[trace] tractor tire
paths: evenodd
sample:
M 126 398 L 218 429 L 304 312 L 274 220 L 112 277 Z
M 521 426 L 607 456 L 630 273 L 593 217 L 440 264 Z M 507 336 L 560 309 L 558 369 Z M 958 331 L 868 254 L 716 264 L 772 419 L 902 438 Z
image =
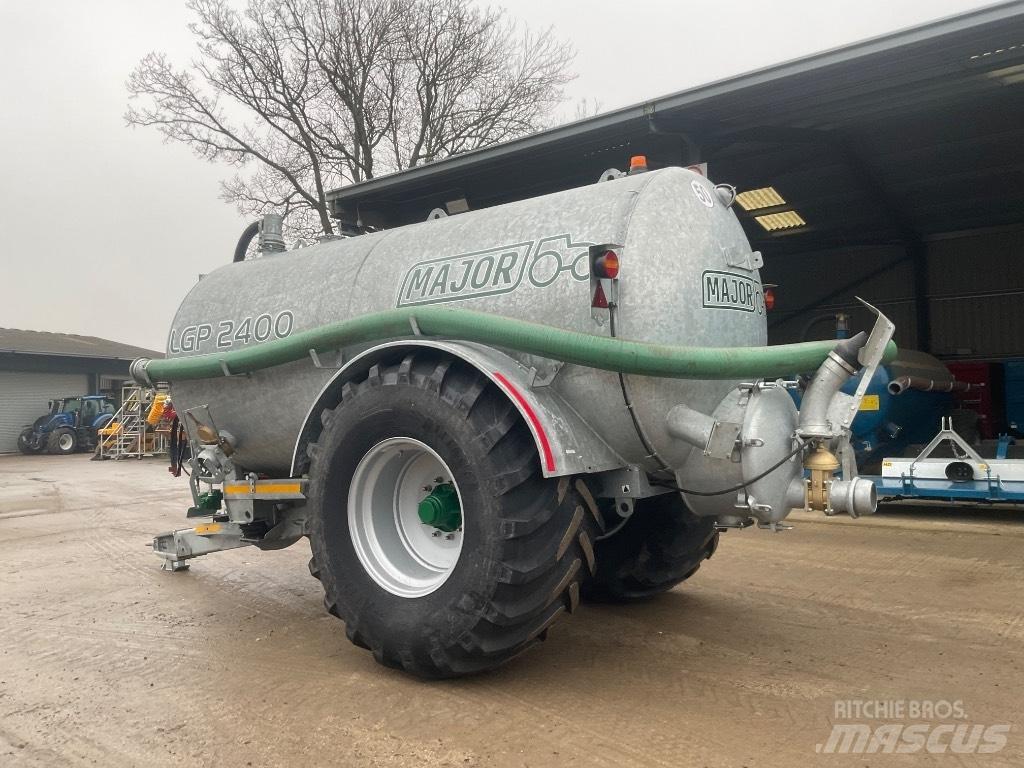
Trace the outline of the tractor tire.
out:
M 346 623 L 346 634 L 355 645 L 371 650 L 377 662 L 425 678 L 456 677 L 492 669 L 543 640 L 554 620 L 577 609 L 582 582 L 596 570 L 591 536 L 595 523 L 568 477 L 545 479 L 530 431 L 506 396 L 467 363 L 421 352 L 387 366 L 374 366 L 362 382 L 346 384 L 339 407 L 322 413 L 323 431 L 310 449 L 308 508 L 310 515 L 311 573 L 323 583 L 326 610 Z M 458 529 L 430 527 L 418 517 L 429 487 L 453 486 L 458 497 Z
M 705 560 L 713 555 L 718 545 L 719 533 L 714 526 L 714 519 L 696 516 L 688 510 L 682 498 L 676 492 L 636 500 L 633 513 L 621 530 L 607 538 L 594 542 L 598 573 L 585 585 L 584 598 L 596 602 L 628 602 L 647 598 L 668 591 L 693 575 Z
M 62 427 L 51 432 L 47 439 L 47 453 L 54 455 L 65 455 L 75 453 L 78 447 L 78 437 L 76 432 L 72 428 Z
M 19 452 L 25 455 L 33 455 L 39 453 L 41 449 L 33 447 L 33 443 L 32 438 L 35 431 L 31 428 L 27 428 L 22 430 L 17 439 L 17 445 Z

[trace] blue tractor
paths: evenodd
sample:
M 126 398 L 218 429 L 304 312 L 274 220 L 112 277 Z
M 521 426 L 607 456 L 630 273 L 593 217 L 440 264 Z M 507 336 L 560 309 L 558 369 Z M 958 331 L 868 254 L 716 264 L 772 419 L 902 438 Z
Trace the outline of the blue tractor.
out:
M 97 443 L 97 430 L 108 425 L 117 409 L 115 402 L 106 396 L 94 395 L 54 399 L 49 401 L 49 412 L 35 420 L 33 424 L 24 428 L 18 438 L 18 449 L 24 454 L 47 452 L 51 454 L 70 454 L 80 450 L 94 450 Z

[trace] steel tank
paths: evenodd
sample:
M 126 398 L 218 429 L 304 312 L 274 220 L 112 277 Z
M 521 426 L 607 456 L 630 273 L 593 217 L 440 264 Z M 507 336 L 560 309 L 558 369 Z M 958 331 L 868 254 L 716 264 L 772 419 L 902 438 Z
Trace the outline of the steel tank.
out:
M 170 358 L 229 351 L 340 320 L 395 307 L 450 305 L 517 318 L 589 334 L 609 335 L 609 323 L 592 315 L 588 253 L 590 245 L 613 244 L 621 257 L 616 335 L 637 341 L 692 346 L 760 346 L 766 343 L 765 307 L 759 274 L 760 256 L 753 252 L 727 200 L 703 177 L 686 169 L 668 168 L 490 208 L 226 265 L 200 280 L 181 303 L 169 333 L 167 353 Z M 289 471 L 294 444 L 313 400 L 336 371 L 304 360 L 239 376 L 175 382 L 173 392 L 179 412 L 205 404 L 220 428 L 230 430 L 236 442 L 235 462 L 249 469 L 274 475 Z M 625 461 L 653 468 L 626 409 L 618 374 L 565 364 L 550 385 Z M 737 382 L 627 377 L 636 413 L 656 450 L 673 466 L 681 466 L 694 448 L 668 435 L 664 419 L 680 403 L 710 414 Z M 350 359 L 359 349 L 341 350 L 343 359 Z

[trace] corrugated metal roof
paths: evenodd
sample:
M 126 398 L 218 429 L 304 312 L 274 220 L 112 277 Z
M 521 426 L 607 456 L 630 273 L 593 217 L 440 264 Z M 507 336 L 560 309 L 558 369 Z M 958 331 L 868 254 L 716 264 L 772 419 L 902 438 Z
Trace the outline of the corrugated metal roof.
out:
M 748 190 L 772 184 L 809 223 L 808 227 L 770 234 L 741 212 L 740 218 L 756 247 L 771 245 L 771 253 L 802 252 L 869 243 L 903 242 L 950 232 L 1024 224 L 1024 2 L 1014 0 L 645 102 L 495 146 L 336 190 L 329 195 L 334 214 L 344 222 L 389 227 L 424 220 L 431 209 L 463 196 L 476 209 L 595 182 L 604 169 L 625 166 L 631 154 L 646 154 L 651 168 L 707 161 L 711 178 Z
M 16 329 L 0 328 L 0 353 L 10 353 L 34 355 L 127 360 L 133 360 L 140 357 L 164 357 L 163 353 L 97 337 Z

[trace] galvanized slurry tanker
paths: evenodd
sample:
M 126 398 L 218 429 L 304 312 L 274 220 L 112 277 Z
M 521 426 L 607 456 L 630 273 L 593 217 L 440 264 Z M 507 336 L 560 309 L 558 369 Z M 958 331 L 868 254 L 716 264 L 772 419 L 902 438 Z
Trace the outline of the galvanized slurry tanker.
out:
M 169 381 L 192 446 L 193 517 L 209 517 L 202 525 L 156 537 L 154 547 L 169 569 L 184 568 L 191 557 L 246 544 L 273 550 L 309 536 L 313 554 L 310 570 L 323 584 L 327 609 L 345 622 L 348 637 L 384 663 L 424 676 L 453 676 L 492 668 L 541 639 L 558 615 L 575 611 L 582 596 L 622 601 L 665 591 L 689 577 L 716 548 L 719 529 L 757 524 L 776 529 L 792 507 L 859 515 L 875 511 L 873 485 L 856 477 L 847 438 L 862 392 L 847 396 L 838 390 L 860 368 L 869 373 L 892 351 L 892 325 L 880 314 L 870 337 L 768 347 L 757 252 L 752 252 L 731 209 L 734 191 L 682 168 L 626 176 L 539 198 L 284 252 L 270 219 L 261 257 L 224 266 L 199 282 L 184 300 L 171 328 L 167 360 L 137 360 L 132 371 L 140 382 Z M 780 377 L 816 370 L 798 413 Z

